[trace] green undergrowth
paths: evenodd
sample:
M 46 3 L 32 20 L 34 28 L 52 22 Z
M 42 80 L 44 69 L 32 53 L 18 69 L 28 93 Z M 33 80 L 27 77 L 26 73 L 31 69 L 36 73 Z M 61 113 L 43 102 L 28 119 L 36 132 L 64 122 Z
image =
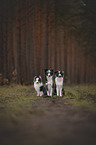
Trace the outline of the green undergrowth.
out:
M 65 86 L 65 98 L 68 102 L 69 103 L 75 105 L 73 106 L 78 106 L 86 108 L 91 110 L 95 110 L 96 112 L 96 85 L 88 84 L 90 85 L 86 84 L 88 85 L 84 85 L 70 86 Z

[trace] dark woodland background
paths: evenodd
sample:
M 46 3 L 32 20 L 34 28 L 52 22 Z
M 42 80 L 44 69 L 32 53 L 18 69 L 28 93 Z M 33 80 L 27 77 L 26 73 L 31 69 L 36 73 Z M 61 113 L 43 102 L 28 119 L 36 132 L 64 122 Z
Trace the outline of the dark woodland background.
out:
M 78 0 L 0 0 L 0 75 L 3 80 L 7 80 L 10 82 L 15 81 L 16 83 L 27 84 L 32 83 L 34 75 L 40 75 L 44 78 L 44 68 L 52 68 L 55 70 L 64 70 L 65 74 L 65 84 L 82 83 L 92 83 L 96 82 L 96 12 L 95 8 L 96 6 L 96 2 L 88 0 L 82 0 L 84 1 Z

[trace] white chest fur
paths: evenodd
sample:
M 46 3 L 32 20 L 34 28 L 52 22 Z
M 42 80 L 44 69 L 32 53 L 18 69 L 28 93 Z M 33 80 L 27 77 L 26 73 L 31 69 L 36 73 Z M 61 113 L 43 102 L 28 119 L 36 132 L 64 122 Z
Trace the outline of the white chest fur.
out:
M 38 83 L 34 82 L 34 88 L 38 91 L 39 91 L 41 86 L 43 86 L 43 85 L 42 81 L 41 83 Z
M 48 96 L 52 96 L 53 90 L 52 85 L 53 87 L 53 77 L 52 76 L 48 77 L 47 75 L 47 83 L 46 83 L 48 90 L 47 89 L 47 94 Z
M 56 77 L 55 79 L 56 87 L 58 85 L 63 86 L 63 77 L 58 78 L 60 77 Z
M 37 93 L 37 96 L 42 96 L 43 94 L 41 93 L 44 93 L 40 91 L 40 87 L 43 86 L 43 85 L 42 81 L 41 83 L 38 83 L 34 82 L 34 87 Z
M 50 77 L 47 76 L 47 82 L 48 84 L 52 84 L 53 82 L 53 77 L 52 76 Z

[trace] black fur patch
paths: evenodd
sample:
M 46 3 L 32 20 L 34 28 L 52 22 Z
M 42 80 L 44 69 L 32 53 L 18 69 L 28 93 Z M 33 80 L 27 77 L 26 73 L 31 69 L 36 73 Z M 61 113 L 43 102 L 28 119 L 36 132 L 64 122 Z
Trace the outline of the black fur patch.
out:
M 48 75 L 49 72 L 51 77 L 53 74 L 53 69 L 47 70 L 49 69 L 45 69 L 45 76 L 49 76 Z
M 56 95 L 56 85 L 55 83 L 54 91 L 54 95 Z
M 40 91 L 43 91 L 44 95 L 47 95 L 47 92 L 45 87 L 43 86 L 41 86 L 40 89 Z
M 34 79 L 35 82 L 38 77 L 38 82 L 41 82 L 41 77 L 39 76 L 35 76 Z
M 56 77 L 63 77 L 64 73 L 63 71 L 56 71 L 55 73 Z M 60 75 L 62 76 L 59 76 Z

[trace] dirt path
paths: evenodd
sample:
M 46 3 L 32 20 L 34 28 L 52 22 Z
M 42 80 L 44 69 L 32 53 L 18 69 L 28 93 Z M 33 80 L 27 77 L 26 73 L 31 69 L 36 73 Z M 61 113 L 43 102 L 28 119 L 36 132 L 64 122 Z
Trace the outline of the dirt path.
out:
M 35 101 L 32 102 L 30 108 L 22 115 L 19 114 L 20 120 L 16 120 L 15 117 L 16 114 L 12 116 L 11 117 L 11 121 L 5 124 L 0 129 L 0 145 L 95 145 L 96 143 L 96 112 L 93 112 L 83 108 L 83 109 L 75 107 L 71 105 L 67 104 L 67 102 L 63 99 L 65 98 L 57 98 L 53 97 L 55 98 L 39 98 Z

